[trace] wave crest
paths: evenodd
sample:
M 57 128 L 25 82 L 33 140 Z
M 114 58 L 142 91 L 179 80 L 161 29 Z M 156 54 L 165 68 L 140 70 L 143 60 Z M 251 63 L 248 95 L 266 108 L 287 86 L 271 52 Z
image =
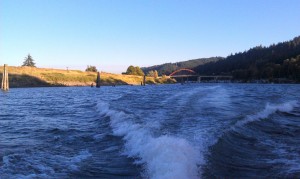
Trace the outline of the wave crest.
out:
M 237 126 L 242 126 L 251 122 L 259 120 L 268 118 L 270 115 L 276 113 L 277 111 L 282 112 L 291 112 L 294 108 L 299 106 L 298 102 L 296 101 L 291 101 L 281 104 L 269 104 L 271 103 L 266 104 L 265 108 L 261 111 L 257 113 L 252 115 L 248 115 L 245 119 L 237 122 L 236 125 Z
M 200 163 L 200 156 L 196 149 L 185 139 L 166 135 L 158 137 L 153 137 L 151 133 L 147 128 L 133 122 L 128 115 L 123 112 L 117 111 L 110 109 L 108 104 L 100 101 L 97 106 L 101 115 L 110 117 L 110 125 L 112 128 L 114 135 L 123 137 L 125 141 L 125 155 L 136 158 L 138 164 L 145 164 L 146 175 L 150 178 L 199 178 L 198 167 Z

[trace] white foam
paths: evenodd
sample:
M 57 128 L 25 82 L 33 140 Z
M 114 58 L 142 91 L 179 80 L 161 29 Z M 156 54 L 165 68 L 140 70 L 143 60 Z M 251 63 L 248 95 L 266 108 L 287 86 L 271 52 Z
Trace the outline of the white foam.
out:
M 158 137 L 153 137 L 148 129 L 139 124 L 132 122 L 129 115 L 127 115 L 123 112 L 121 112 L 110 109 L 108 104 L 103 102 L 99 102 L 98 107 L 100 114 L 110 117 L 110 124 L 113 130 L 114 135 L 123 137 L 125 141 L 125 149 L 124 153 L 129 157 L 137 158 L 136 162 L 140 164 L 145 164 L 145 170 L 147 177 L 152 178 L 199 178 L 198 167 L 200 160 L 200 156 L 196 149 L 186 140 L 182 138 L 174 137 L 165 135 Z
M 236 125 L 238 126 L 242 126 L 248 123 L 259 120 L 267 118 L 272 114 L 273 114 L 278 111 L 283 112 L 291 112 L 294 108 L 299 106 L 298 102 L 296 101 L 291 101 L 281 104 L 269 104 L 269 103 L 265 106 L 264 110 L 261 111 L 257 113 L 252 115 L 248 115 L 245 119 L 237 122 Z

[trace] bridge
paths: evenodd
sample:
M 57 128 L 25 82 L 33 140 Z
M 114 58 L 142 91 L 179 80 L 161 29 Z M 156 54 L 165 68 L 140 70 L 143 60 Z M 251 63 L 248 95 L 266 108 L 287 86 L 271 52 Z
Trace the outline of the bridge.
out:
M 183 77 L 194 76 L 198 76 L 196 72 L 190 69 L 184 68 L 177 70 L 173 72 L 168 76 L 173 77 Z
M 227 80 L 231 80 L 232 78 L 232 76 L 226 75 L 200 75 L 198 74 L 194 71 L 190 69 L 186 68 L 181 68 L 183 69 L 179 69 L 173 72 L 169 75 L 170 78 L 174 78 L 182 82 L 185 81 L 190 81 L 188 80 L 200 82 L 203 81 L 210 81 Z

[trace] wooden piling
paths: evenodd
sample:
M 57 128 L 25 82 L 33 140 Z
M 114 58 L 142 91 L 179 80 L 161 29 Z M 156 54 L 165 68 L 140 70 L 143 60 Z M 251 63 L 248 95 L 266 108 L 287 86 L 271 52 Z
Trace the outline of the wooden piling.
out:
M 1 89 L 5 91 L 8 91 L 9 89 L 9 84 L 8 75 L 7 64 L 4 64 L 4 68 L 2 78 L 2 84 Z
M 97 73 L 96 87 L 99 88 L 100 88 L 100 72 Z
M 145 87 L 146 83 L 146 75 L 144 75 L 143 80 L 143 84 Z
M 201 81 L 201 77 L 199 75 L 197 78 L 197 82 L 200 83 Z

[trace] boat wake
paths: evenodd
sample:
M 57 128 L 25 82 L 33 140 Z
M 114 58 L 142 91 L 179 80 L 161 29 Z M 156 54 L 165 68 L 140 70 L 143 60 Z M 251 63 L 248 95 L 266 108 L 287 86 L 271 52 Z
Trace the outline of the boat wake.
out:
M 252 122 L 267 118 L 271 115 L 277 112 L 277 111 L 282 112 L 291 112 L 294 108 L 299 106 L 298 102 L 296 101 L 291 101 L 281 104 L 272 104 L 268 103 L 263 110 L 257 113 L 252 115 L 248 115 L 245 119 L 242 120 L 237 122 L 236 125 L 237 126 L 242 126 Z
M 153 137 L 150 130 L 140 124 L 134 123 L 126 113 L 110 109 L 109 104 L 100 101 L 97 105 L 100 115 L 105 116 L 110 118 L 110 125 L 112 128 L 114 135 L 122 137 L 125 142 L 124 154 L 129 157 L 135 158 L 137 164 L 142 164 L 145 168 L 145 175 L 150 178 L 199 178 L 198 167 L 201 160 L 200 156 L 196 149 L 185 139 L 166 135 L 164 135 L 157 137 Z

